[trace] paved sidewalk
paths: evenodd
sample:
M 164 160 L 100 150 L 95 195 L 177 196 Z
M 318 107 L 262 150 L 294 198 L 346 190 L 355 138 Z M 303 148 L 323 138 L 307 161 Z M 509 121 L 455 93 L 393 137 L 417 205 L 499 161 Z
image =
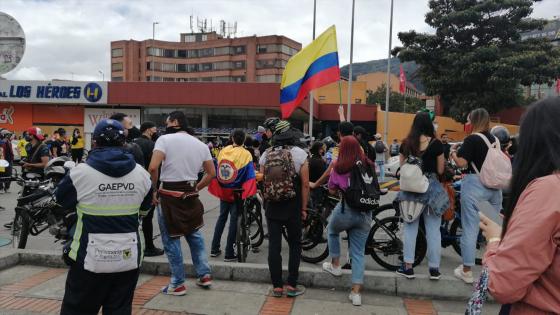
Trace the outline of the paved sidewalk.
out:
M 187 281 L 188 291 L 187 295 L 182 297 L 166 296 L 159 293 L 160 288 L 167 283 L 169 277 L 141 275 L 136 290 L 133 305 L 133 314 L 155 315 L 194 314 L 261 314 L 272 315 L 295 314 L 335 314 L 418 315 L 432 314 L 447 315 L 464 314 L 465 302 L 450 302 L 408 299 L 365 293 L 363 297 L 363 306 L 353 307 L 348 300 L 347 292 L 324 289 L 308 289 L 304 295 L 295 299 L 287 298 L 274 298 L 267 296 L 272 286 L 265 284 L 225 281 L 215 281 L 211 290 L 197 288 L 192 279 Z M 66 276 L 66 269 L 60 269 L 21 265 L 0 271 L 0 314 L 59 314 Z M 495 305 L 488 305 L 485 309 L 485 314 L 497 314 L 499 308 Z

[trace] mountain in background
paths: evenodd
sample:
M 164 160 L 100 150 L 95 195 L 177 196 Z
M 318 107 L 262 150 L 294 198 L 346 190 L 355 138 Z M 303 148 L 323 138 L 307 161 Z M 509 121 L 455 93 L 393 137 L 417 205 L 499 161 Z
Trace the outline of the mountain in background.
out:
M 387 59 L 381 59 L 379 60 L 375 60 L 353 64 L 352 66 L 353 74 L 353 80 L 356 80 L 358 75 L 377 72 L 382 72 L 386 73 L 387 67 Z M 425 92 L 425 88 L 421 80 L 417 74 L 419 67 L 415 62 L 406 62 L 402 64 L 407 80 L 415 85 L 420 92 Z M 391 58 L 391 72 L 399 78 L 400 72 L 400 67 L 401 63 L 398 58 Z M 341 68 L 341 76 L 348 78 L 349 65 L 346 65 Z

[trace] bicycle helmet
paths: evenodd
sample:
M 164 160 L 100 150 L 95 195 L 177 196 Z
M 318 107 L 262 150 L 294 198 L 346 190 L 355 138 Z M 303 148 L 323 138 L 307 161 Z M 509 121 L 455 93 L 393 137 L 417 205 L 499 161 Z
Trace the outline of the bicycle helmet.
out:
M 276 126 L 280 121 L 281 120 L 277 117 L 271 117 L 266 119 L 263 125 L 266 129 L 270 130 L 274 133 Z
M 501 148 L 503 150 L 508 146 L 511 139 L 510 136 L 508 129 L 502 126 L 497 125 L 499 126 L 494 126 L 491 130 L 491 134 L 497 138 L 500 142 Z
M 123 146 L 125 142 L 125 138 L 123 125 L 117 121 L 112 119 L 102 119 L 96 126 L 93 133 L 93 139 L 97 146 L 108 147 L 119 146 Z

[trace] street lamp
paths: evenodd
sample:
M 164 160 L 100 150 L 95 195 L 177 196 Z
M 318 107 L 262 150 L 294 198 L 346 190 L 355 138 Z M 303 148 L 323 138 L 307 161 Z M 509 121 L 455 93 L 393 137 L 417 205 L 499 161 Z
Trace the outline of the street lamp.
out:
M 104 81 L 104 72 L 101 70 L 97 71 L 102 75 L 102 81 Z
M 160 23 L 158 22 L 153 22 L 153 32 L 151 52 L 151 80 L 153 83 L 154 79 L 154 73 L 155 65 L 154 60 L 155 50 L 154 46 L 155 38 L 155 26 Z

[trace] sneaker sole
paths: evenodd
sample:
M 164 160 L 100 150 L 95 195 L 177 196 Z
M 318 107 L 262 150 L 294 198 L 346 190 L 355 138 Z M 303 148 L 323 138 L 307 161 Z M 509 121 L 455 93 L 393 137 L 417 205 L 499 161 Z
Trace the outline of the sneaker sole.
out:
M 440 280 L 441 276 L 436 276 L 438 277 L 434 276 L 430 276 L 430 280 Z
M 166 292 L 160 291 L 161 293 L 165 295 L 178 296 L 183 296 L 187 294 L 186 289 L 185 291 L 179 292 Z
M 406 277 L 408 279 L 415 279 L 415 275 L 409 275 L 402 273 L 401 273 L 397 271 L 396 274 L 402 276 Z
M 340 277 L 342 276 L 342 272 L 339 274 L 337 274 L 331 271 L 332 270 L 323 269 L 323 271 L 327 273 L 333 275 L 331 276 Z
M 460 276 L 455 273 L 454 272 L 454 276 L 458 279 L 463 281 L 464 283 L 469 284 L 469 285 L 474 283 L 474 279 L 466 279 Z
M 239 260 L 237 258 L 234 258 L 230 259 L 224 259 L 224 262 L 236 262 Z
M 206 289 L 211 287 L 212 283 L 213 282 L 209 282 L 204 284 L 200 283 L 196 283 L 196 285 L 202 288 L 205 288 Z

